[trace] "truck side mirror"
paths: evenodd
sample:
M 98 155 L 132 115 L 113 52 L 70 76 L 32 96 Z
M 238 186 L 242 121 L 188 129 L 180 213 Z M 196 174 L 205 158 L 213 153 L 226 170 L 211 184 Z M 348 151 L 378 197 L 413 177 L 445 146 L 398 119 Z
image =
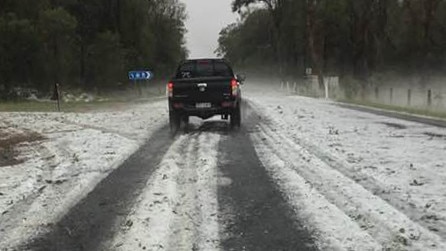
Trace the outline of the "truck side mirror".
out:
M 236 76 L 237 80 L 241 83 L 239 84 L 244 84 L 242 83 L 246 80 L 246 76 L 243 74 L 237 74 Z

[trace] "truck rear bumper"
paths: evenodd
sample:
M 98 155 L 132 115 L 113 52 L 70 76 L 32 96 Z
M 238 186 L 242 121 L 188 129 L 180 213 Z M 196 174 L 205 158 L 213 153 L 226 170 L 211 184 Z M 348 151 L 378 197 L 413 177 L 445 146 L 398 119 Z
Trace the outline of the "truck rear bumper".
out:
M 196 108 L 195 105 L 178 103 L 174 102 L 169 102 L 169 109 L 182 116 L 194 116 L 199 117 L 203 119 L 207 119 L 213 116 L 218 115 L 230 115 L 237 106 L 237 101 L 226 101 L 219 105 L 212 104 L 212 107 L 208 108 Z

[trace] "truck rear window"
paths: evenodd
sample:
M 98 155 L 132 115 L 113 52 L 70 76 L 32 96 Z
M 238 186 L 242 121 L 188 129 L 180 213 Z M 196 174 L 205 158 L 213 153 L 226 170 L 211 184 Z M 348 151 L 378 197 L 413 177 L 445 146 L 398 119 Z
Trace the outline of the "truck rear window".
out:
M 224 62 L 212 60 L 199 60 L 187 62 L 181 65 L 178 70 L 176 76 L 177 79 L 191 78 L 208 77 L 232 77 L 233 75 L 232 69 Z

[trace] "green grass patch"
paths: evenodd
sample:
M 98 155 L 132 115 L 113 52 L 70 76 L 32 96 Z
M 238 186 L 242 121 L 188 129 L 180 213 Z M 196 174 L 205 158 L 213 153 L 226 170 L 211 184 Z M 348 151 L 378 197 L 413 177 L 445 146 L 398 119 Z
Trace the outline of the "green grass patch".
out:
M 61 102 L 60 107 L 62 112 L 86 112 L 106 110 L 120 110 L 124 109 L 130 105 L 141 103 L 150 102 L 150 100 L 157 100 L 154 98 L 150 99 L 137 99 L 128 101 L 118 100 L 101 101 L 85 102 Z M 57 106 L 56 102 L 49 102 L 27 101 L 21 101 L 17 102 L 0 102 L 0 112 L 57 112 Z
M 19 101 L 17 102 L 0 102 L 0 111 L 3 112 L 47 112 L 56 111 L 57 107 L 55 103 L 51 102 L 43 102 L 23 101 Z
M 403 107 L 392 105 L 383 104 L 366 101 L 361 101 L 346 99 L 340 99 L 339 102 L 341 102 L 359 105 L 371 107 L 386 110 L 400 112 L 410 113 L 410 114 L 426 116 L 439 118 L 446 119 L 446 112 L 431 111 L 429 110 L 419 109 L 411 107 Z

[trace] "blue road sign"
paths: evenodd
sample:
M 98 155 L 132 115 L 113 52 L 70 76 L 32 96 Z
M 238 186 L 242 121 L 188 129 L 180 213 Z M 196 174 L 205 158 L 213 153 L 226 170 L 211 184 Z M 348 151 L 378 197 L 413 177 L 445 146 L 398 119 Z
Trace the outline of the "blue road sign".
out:
M 130 71 L 128 74 L 130 80 L 148 80 L 152 78 L 153 76 L 152 72 L 148 71 Z

